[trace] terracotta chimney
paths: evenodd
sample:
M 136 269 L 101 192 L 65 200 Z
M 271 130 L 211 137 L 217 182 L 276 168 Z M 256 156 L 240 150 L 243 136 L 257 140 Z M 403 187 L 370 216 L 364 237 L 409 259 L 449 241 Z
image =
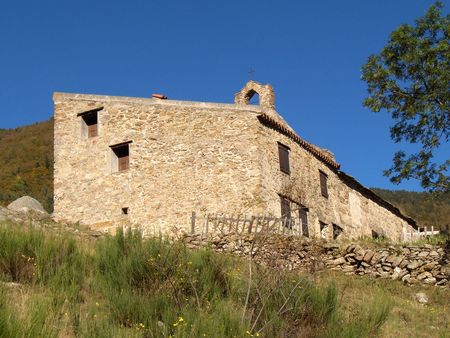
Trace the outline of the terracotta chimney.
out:
M 155 98 L 163 100 L 167 100 L 168 98 L 168 97 L 162 94 L 152 94 L 152 97 Z

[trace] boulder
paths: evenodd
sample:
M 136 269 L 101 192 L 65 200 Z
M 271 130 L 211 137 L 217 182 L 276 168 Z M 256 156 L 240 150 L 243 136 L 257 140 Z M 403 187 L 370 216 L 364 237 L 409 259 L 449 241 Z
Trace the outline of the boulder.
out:
M 392 266 L 395 267 L 399 266 L 402 261 L 403 261 L 404 257 L 400 255 L 401 256 L 397 256 L 393 259 L 392 264 Z
M 421 292 L 414 294 L 414 298 L 418 303 L 423 304 L 427 304 L 428 302 L 428 298 L 426 294 L 422 292 Z
M 437 281 L 437 279 L 433 277 L 430 277 L 426 278 L 422 281 L 426 284 L 435 284 Z
M 411 277 L 411 275 L 409 274 L 404 275 L 401 279 L 402 281 L 406 283 L 409 282 L 409 281 Z
M 29 196 L 24 196 L 17 199 L 8 205 L 7 207 L 9 210 L 27 212 L 31 210 L 37 211 L 40 212 L 47 214 L 47 213 L 41 204 L 35 199 Z
M 407 265 L 407 268 L 411 270 L 413 270 L 419 267 L 420 265 L 421 264 L 417 261 L 413 261 Z
M 340 265 L 344 263 L 346 263 L 346 261 L 344 257 L 341 257 L 334 260 L 331 260 L 327 262 L 327 265 L 331 265 L 335 266 Z
M 422 280 L 430 277 L 433 277 L 431 273 L 427 272 L 422 272 L 424 273 L 419 274 L 417 277 L 418 280 Z
M 364 262 L 369 263 L 372 259 L 374 255 L 374 252 L 370 250 L 368 250 L 364 256 L 363 259 Z
M 402 269 L 398 267 L 396 267 L 395 269 L 394 267 L 394 271 L 392 275 L 391 274 L 391 279 L 396 280 L 400 278 L 402 271 Z

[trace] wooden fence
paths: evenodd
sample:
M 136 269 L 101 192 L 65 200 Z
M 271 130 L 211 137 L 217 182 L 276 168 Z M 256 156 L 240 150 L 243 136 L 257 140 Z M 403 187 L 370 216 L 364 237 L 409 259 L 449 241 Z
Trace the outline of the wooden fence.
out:
M 307 231 L 307 224 L 303 225 L 300 218 L 287 218 L 268 216 L 253 216 L 249 217 L 243 216 L 232 216 L 213 214 L 208 214 L 205 216 L 200 216 L 195 213 L 197 212 L 192 212 L 191 221 L 191 233 L 204 235 L 218 233 L 229 233 L 231 232 L 239 234 L 264 232 L 265 233 L 274 233 L 287 235 L 302 236 L 304 235 L 304 231 Z
M 416 229 L 418 230 L 413 229 L 409 231 L 408 232 L 405 228 L 403 239 L 404 237 L 404 241 L 412 241 L 422 239 L 426 237 L 435 236 L 446 232 L 444 229 L 444 231 L 440 230 L 434 230 L 434 226 L 428 227 L 424 226 L 426 227 L 420 228 Z M 447 232 L 448 234 L 448 225 L 447 227 Z

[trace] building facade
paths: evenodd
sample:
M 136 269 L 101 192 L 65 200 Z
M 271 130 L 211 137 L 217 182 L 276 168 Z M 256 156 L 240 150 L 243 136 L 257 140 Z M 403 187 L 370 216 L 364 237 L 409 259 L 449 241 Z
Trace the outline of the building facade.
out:
M 170 232 L 173 227 L 189 229 L 191 212 L 256 215 L 293 216 L 303 218 L 308 236 L 333 238 L 339 235 L 351 238 L 362 236 L 382 235 L 400 240 L 404 231 L 416 226 L 415 222 L 342 171 L 330 152 L 319 148 L 301 139 L 275 110 L 273 87 L 250 81 L 235 96 L 235 104 L 225 104 L 169 100 L 157 95 L 153 98 L 136 98 L 59 93 L 54 93 L 55 157 L 54 186 L 54 219 L 82 223 L 99 229 L 127 225 L 140 226 L 147 233 Z M 256 93 L 259 97 L 259 105 L 248 104 Z

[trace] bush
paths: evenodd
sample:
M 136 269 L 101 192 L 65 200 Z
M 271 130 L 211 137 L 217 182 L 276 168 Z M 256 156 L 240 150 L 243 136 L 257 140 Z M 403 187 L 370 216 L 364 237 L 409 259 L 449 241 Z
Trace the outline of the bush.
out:
M 386 319 L 390 307 L 382 302 L 363 309 L 364 315 L 354 321 L 343 320 L 339 305 L 337 288 L 333 285 L 318 286 L 294 273 L 281 272 L 257 265 L 238 257 L 214 253 L 207 249 L 190 251 L 180 242 L 170 242 L 161 238 L 144 240 L 139 232 L 118 232 L 116 236 L 102 238 L 89 250 L 81 249 L 73 238 L 48 234 L 36 229 L 4 225 L 0 230 L 0 243 L 7 243 L 0 250 L 0 279 L 19 282 L 34 291 L 25 303 L 26 312 L 20 314 L 3 297 L 7 292 L 0 289 L 0 335 L 36 337 L 71 336 L 104 337 L 227 337 L 274 336 L 295 337 L 300 333 L 305 336 L 355 337 L 376 334 Z

